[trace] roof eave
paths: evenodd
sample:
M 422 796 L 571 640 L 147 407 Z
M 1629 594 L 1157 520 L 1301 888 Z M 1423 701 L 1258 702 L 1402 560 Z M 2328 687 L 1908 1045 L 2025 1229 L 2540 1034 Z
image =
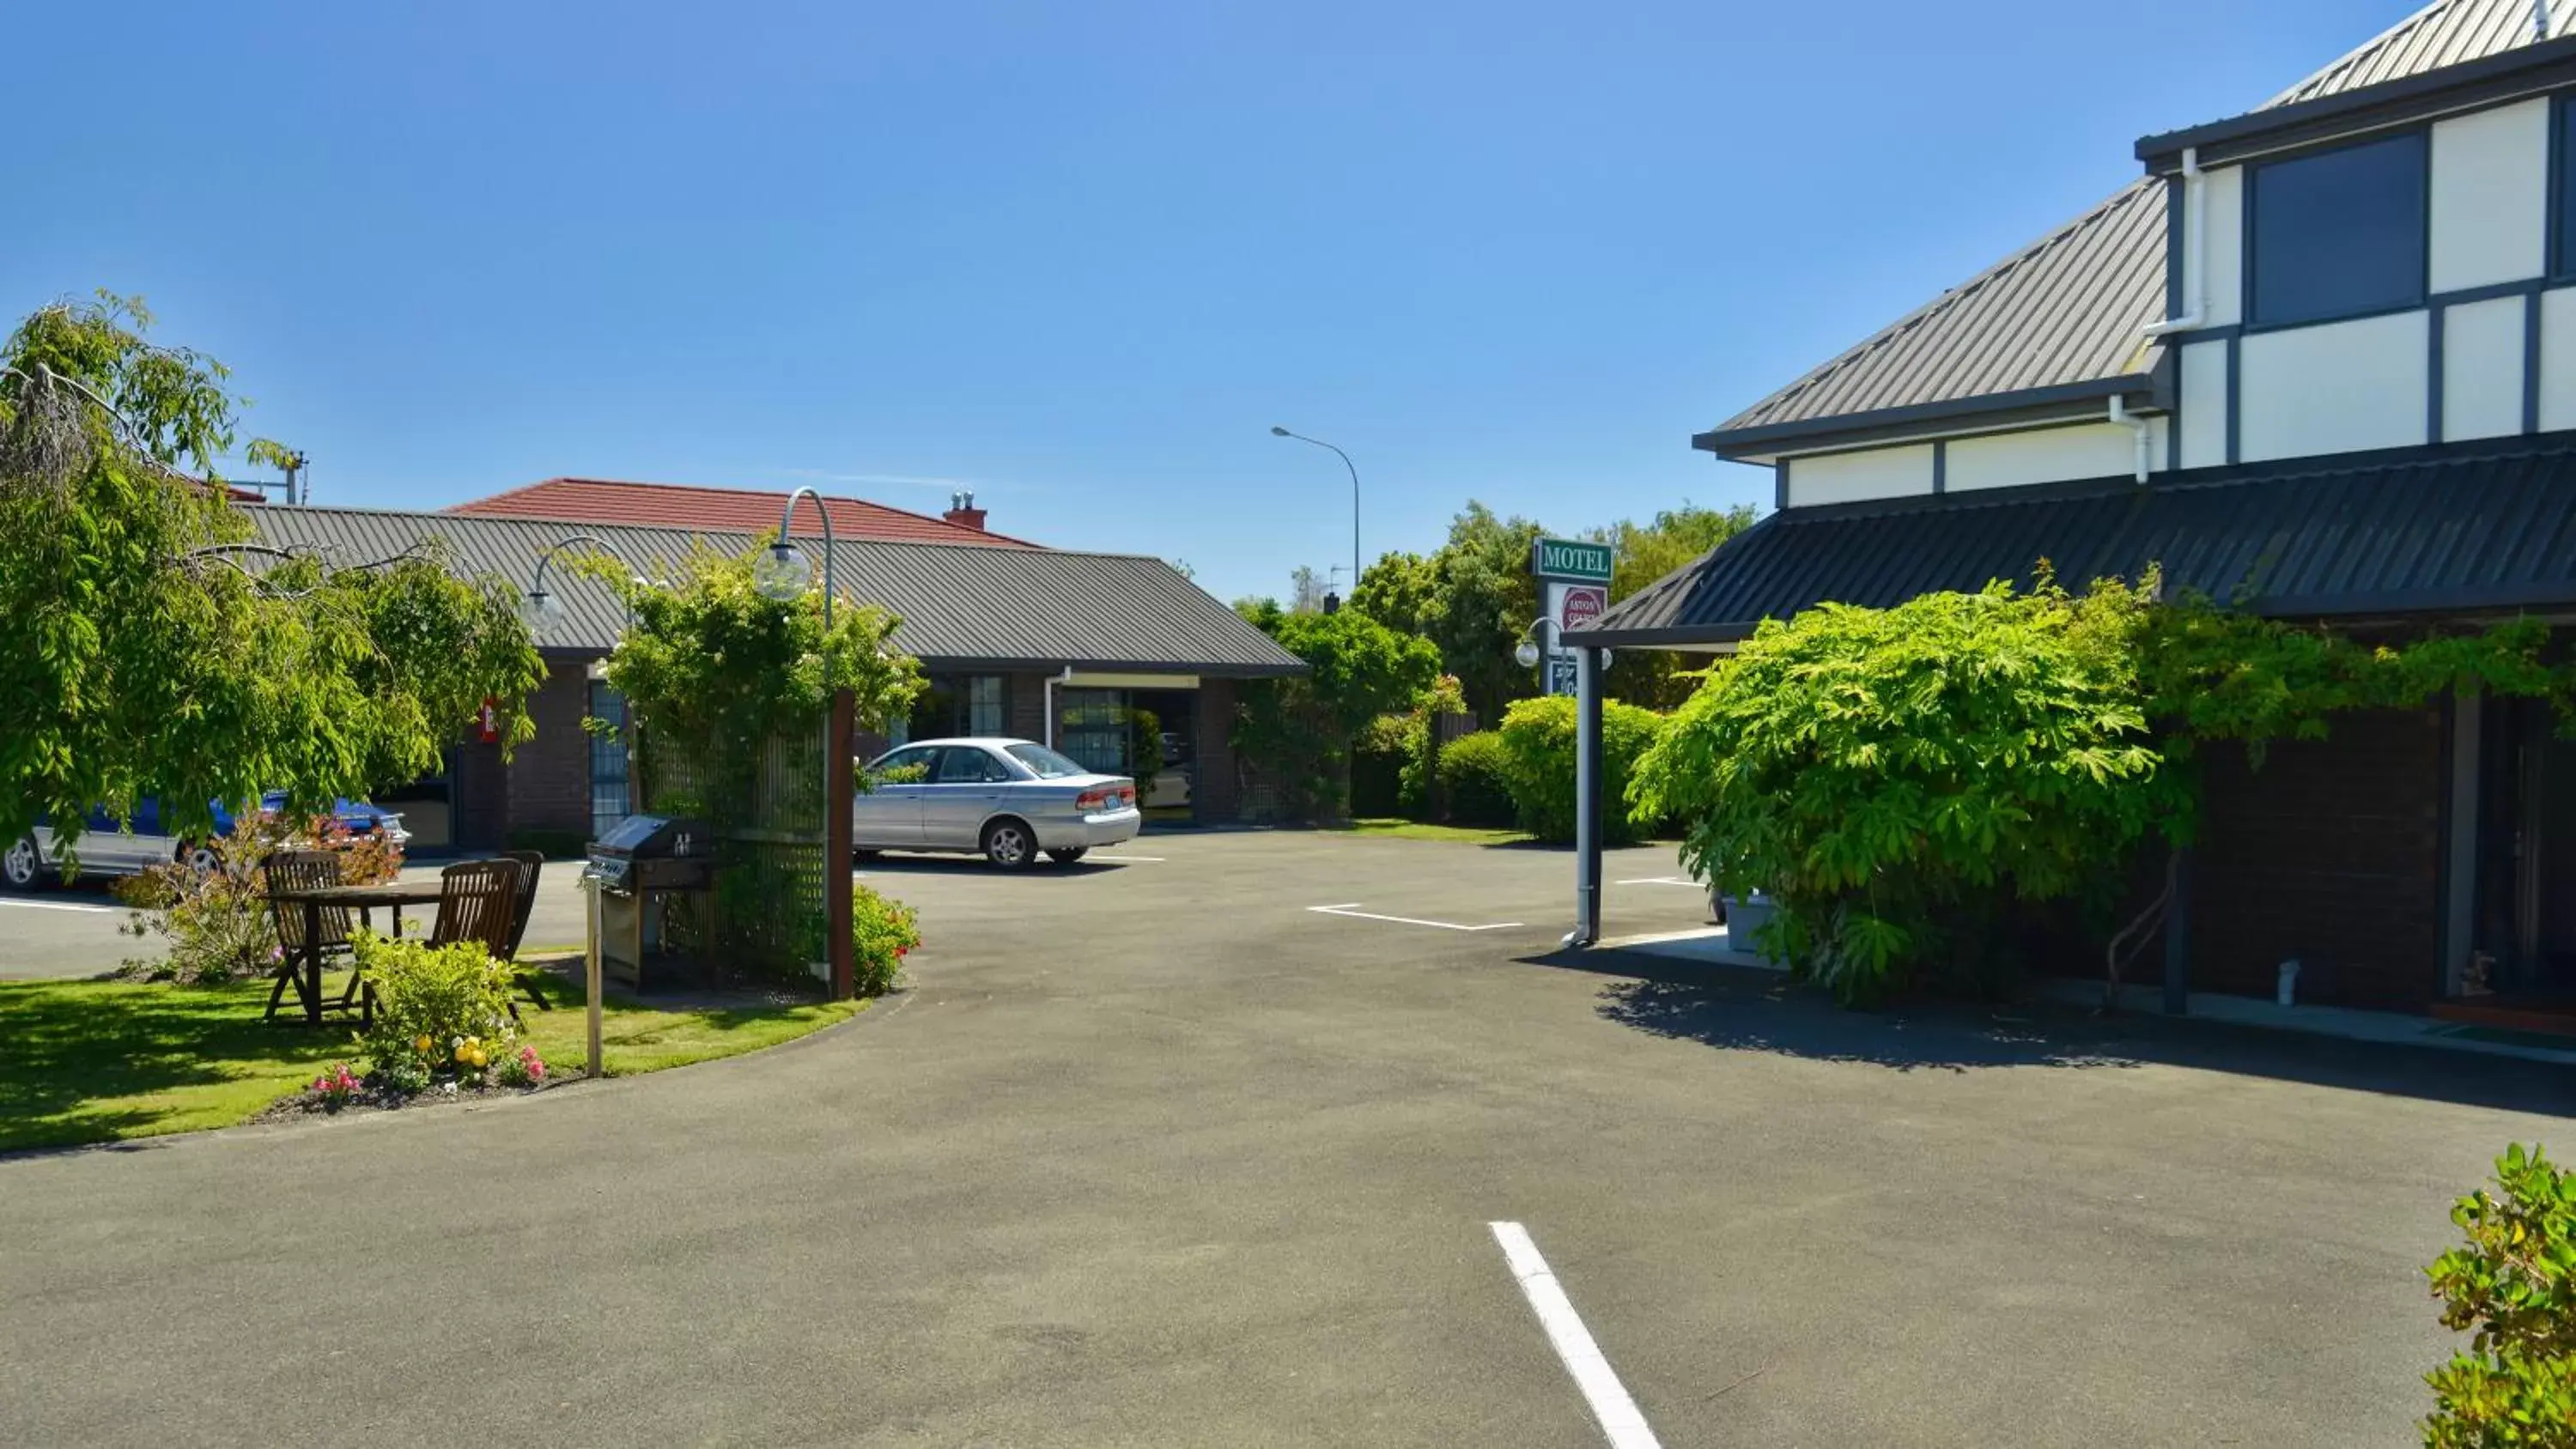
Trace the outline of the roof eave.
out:
M 2152 175 L 2178 172 L 2182 151 L 2194 148 L 2205 166 L 2260 152 L 2404 122 L 2426 116 L 2576 84 L 2576 35 L 2519 46 L 2498 54 L 2315 99 L 2260 110 L 2214 122 L 2142 137 L 2135 144 L 2135 155 Z
M 2105 400 L 2112 396 L 2157 398 L 2161 393 L 2155 370 L 2068 383 L 1833 416 L 1741 428 L 1722 428 L 1693 436 L 1693 447 L 1732 459 L 1847 442 L 1882 441 L 1902 433 L 1939 431 L 1934 425 L 1955 420 L 1985 425 L 2006 420 L 2014 413 L 2038 414 L 2074 402 Z

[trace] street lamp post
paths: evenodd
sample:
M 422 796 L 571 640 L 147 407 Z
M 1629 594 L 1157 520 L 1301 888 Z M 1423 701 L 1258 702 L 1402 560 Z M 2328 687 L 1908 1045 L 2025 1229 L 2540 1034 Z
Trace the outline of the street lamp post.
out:
M 561 600 L 546 588 L 545 580 L 548 567 L 558 555 L 575 545 L 586 544 L 594 548 L 605 549 L 605 541 L 593 535 L 575 534 L 555 542 L 540 555 L 533 569 L 531 585 L 522 602 L 521 615 L 532 629 L 562 619 L 567 611 Z
M 1274 425 L 1271 429 L 1273 435 L 1305 442 L 1332 450 L 1344 463 L 1351 479 L 1353 506 L 1352 529 L 1353 533 L 1352 576 L 1354 594 L 1361 574 L 1360 515 L 1360 488 L 1356 468 L 1347 453 L 1334 444 L 1293 432 L 1281 426 Z
M 825 743 L 825 882 L 830 988 L 835 999 L 846 1000 L 855 995 L 852 877 L 855 786 L 853 757 L 854 693 L 846 684 L 833 686 Z M 757 568 L 756 586 L 765 597 L 784 602 L 798 597 L 806 587 L 807 563 L 789 541 L 798 500 L 811 498 L 823 525 L 822 622 L 828 651 L 834 604 L 834 536 L 828 508 L 815 488 L 801 485 L 788 496 L 777 541 Z

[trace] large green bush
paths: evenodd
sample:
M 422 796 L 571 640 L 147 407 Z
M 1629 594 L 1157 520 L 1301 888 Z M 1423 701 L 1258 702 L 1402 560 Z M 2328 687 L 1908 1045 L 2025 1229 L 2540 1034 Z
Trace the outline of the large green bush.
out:
M 1374 720 L 1389 713 L 1413 708 L 1436 680 L 1439 653 L 1428 641 L 1398 633 L 1357 612 L 1291 614 L 1255 605 L 1237 607 L 1310 667 L 1305 676 L 1253 682 L 1245 687 L 1233 741 L 1240 755 L 1276 783 L 1283 813 L 1292 820 L 1314 820 L 1347 816 L 1352 745 Z
M 1514 824 L 1515 810 L 1510 789 L 1507 757 L 1499 732 L 1481 730 L 1452 740 L 1438 753 L 1436 772 L 1447 822 L 1462 826 L 1499 828 Z
M 1508 783 L 1519 825 L 1538 839 L 1566 844 L 1575 840 L 1576 701 L 1562 695 L 1517 701 L 1508 707 L 1500 732 Z M 1635 764 L 1660 736 L 1665 719 L 1651 711 L 1616 701 L 1603 701 L 1603 844 L 1613 848 L 1637 843 L 1657 816 L 1636 810 L 1629 801 L 1629 782 Z
M 1350 812 L 1354 818 L 1387 817 L 1407 812 L 1402 779 L 1416 723 L 1411 713 L 1385 714 L 1368 724 L 1352 747 L 1350 761 Z
M 2470 1348 L 2427 1376 L 2436 1396 L 2436 1409 L 2423 1426 L 2428 1449 L 2563 1449 L 2576 1443 L 2576 1177 L 2546 1160 L 2540 1149 L 2513 1144 L 2496 1163 L 2497 1192 L 2480 1189 L 2459 1200 L 2451 1215 L 2468 1242 L 2447 1252 L 2427 1269 L 2445 1327 L 2472 1332 Z

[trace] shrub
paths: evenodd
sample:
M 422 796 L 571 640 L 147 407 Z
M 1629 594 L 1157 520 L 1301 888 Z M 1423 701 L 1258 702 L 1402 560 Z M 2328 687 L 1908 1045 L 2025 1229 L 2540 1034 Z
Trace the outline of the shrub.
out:
M 1501 730 L 1507 780 L 1519 825 L 1539 839 L 1567 844 L 1575 839 L 1576 701 L 1563 695 L 1520 700 L 1508 706 Z M 1617 701 L 1603 702 L 1603 844 L 1612 848 L 1636 843 L 1656 816 L 1638 811 L 1629 802 L 1629 783 L 1635 764 L 1659 738 L 1665 719 L 1651 711 Z
M 1448 822 L 1464 826 L 1503 827 L 1513 824 L 1514 808 L 1503 741 L 1497 731 L 1479 731 L 1454 739 L 1439 753 L 1436 772 Z
M 128 958 L 119 973 L 131 979 L 170 979 L 180 983 L 216 985 L 266 973 L 280 964 L 279 946 L 259 867 L 273 851 L 285 848 L 325 848 L 338 854 L 345 882 L 368 885 L 392 879 L 401 865 L 401 852 L 375 836 L 355 837 L 327 816 L 295 829 L 277 816 L 239 816 L 232 831 L 209 842 L 214 865 L 203 871 L 182 862 L 163 863 L 116 882 L 111 891 L 133 912 L 119 932 L 141 938 L 157 935 L 170 941 L 168 952 L 159 958 Z
M 316 1078 L 309 1088 L 326 1112 L 337 1112 L 356 1099 L 359 1091 L 359 1083 L 345 1063 L 335 1063 L 331 1070 Z
M 2576 1176 L 2547 1161 L 2540 1148 L 2512 1144 L 2496 1164 L 2497 1193 L 2481 1189 L 2459 1200 L 2451 1217 L 2467 1236 L 2467 1245 L 2445 1253 L 2427 1269 L 2445 1327 L 2473 1332 L 2470 1348 L 2427 1376 L 2437 1407 L 2422 1427 L 2428 1449 L 2503 1449 L 2507 1446 L 2567 1446 L 2576 1443 Z
M 866 998 L 883 994 L 898 982 L 904 957 L 921 943 L 916 913 L 909 907 L 854 883 L 852 909 L 854 972 L 857 994 Z
M 506 1054 L 499 1059 L 494 1072 L 503 1086 L 531 1088 L 542 1084 L 547 1074 L 547 1067 L 534 1046 L 522 1044 L 514 1053 Z
M 479 944 L 467 941 L 435 948 L 414 940 L 397 940 L 361 931 L 354 942 L 359 967 L 372 978 L 377 996 L 374 1024 L 364 1042 L 379 1072 L 412 1063 L 428 1074 L 452 1071 L 460 1080 L 479 1081 L 495 1057 L 506 1056 L 516 1029 L 511 1013 L 512 967 L 490 957 Z

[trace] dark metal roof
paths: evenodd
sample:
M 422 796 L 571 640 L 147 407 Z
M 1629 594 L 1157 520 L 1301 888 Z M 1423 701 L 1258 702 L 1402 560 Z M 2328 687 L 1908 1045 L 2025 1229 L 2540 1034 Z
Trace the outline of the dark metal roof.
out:
M 1148 557 L 1006 547 L 845 539 L 834 546 L 834 580 L 843 596 L 883 605 L 903 618 L 895 642 L 930 664 L 1054 670 L 1063 666 L 1249 677 L 1300 673 L 1303 663 L 1163 561 Z M 525 591 L 541 555 L 555 542 L 584 532 L 601 538 L 608 554 L 650 578 L 685 557 L 693 541 L 738 554 L 752 534 L 337 508 L 268 506 L 242 509 L 265 543 L 328 550 L 346 563 L 390 556 L 433 536 L 444 538 L 459 572 L 498 574 Z M 548 589 L 564 602 L 567 615 L 538 629 L 538 644 L 550 650 L 601 654 L 613 646 L 622 626 L 622 608 L 607 588 L 558 567 L 548 569 Z M 810 555 L 821 550 L 820 539 L 799 536 L 796 545 Z
M 2197 148 L 2202 165 L 2222 164 L 2297 146 L 2336 139 L 2563 88 L 2576 78 L 2576 37 L 2521 44 L 2432 70 L 2286 104 L 2279 103 L 2244 115 L 2140 139 L 2134 152 L 2155 173 L 2178 172 L 2185 148 Z
M 2162 351 L 2142 331 L 2166 315 L 2166 200 L 2163 180 L 2148 176 L 2035 243 L 1693 440 L 1697 447 L 1734 456 L 1766 452 L 1792 439 L 1819 441 L 1881 425 L 2118 392 L 2146 392 Z M 2530 46 L 2530 0 L 2440 0 L 2268 102 L 2264 110 L 2312 103 Z M 2576 34 L 2576 4 L 2554 0 L 2551 36 Z
M 1941 411 L 1936 405 L 2127 379 L 2136 390 L 2145 391 L 2157 351 L 2142 335 L 2142 327 L 2164 315 L 2166 200 L 2162 182 L 2143 178 L 2081 217 L 1694 440 L 1698 447 L 1726 453 L 1792 437 L 1870 426 L 1876 413 Z
M 1998 578 L 2026 586 L 2043 558 L 2070 587 L 2103 576 L 2137 577 L 2150 564 L 2162 565 L 2166 583 L 2271 617 L 2323 618 L 2576 604 L 2576 433 L 2482 449 L 2418 449 L 2282 467 L 2173 473 L 2143 487 L 2125 479 L 1792 510 L 1770 515 L 1698 561 L 1617 604 L 1578 637 L 1598 644 L 1683 646 L 1743 640 L 1764 618 L 1785 618 L 1827 601 L 1885 608 L 1926 592 L 1975 590 Z

